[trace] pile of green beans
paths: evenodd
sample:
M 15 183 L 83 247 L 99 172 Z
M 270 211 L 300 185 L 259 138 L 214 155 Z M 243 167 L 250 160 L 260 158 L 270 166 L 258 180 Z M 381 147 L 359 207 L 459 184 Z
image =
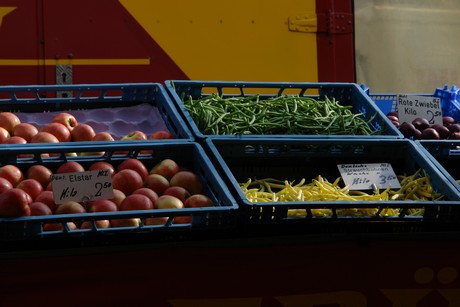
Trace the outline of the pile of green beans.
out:
M 198 99 L 187 98 L 183 100 L 185 108 L 189 113 L 201 133 L 211 135 L 243 135 L 258 134 L 262 135 L 289 134 L 293 135 L 306 134 L 316 135 L 320 134 L 343 135 L 368 135 L 377 134 L 381 131 L 373 131 L 368 124 L 372 119 L 365 120 L 362 113 L 352 113 L 351 106 L 344 106 L 334 99 L 326 98 L 322 101 L 309 97 L 304 97 L 296 95 L 285 95 L 261 99 L 260 95 L 226 97 L 224 98 L 215 93 Z

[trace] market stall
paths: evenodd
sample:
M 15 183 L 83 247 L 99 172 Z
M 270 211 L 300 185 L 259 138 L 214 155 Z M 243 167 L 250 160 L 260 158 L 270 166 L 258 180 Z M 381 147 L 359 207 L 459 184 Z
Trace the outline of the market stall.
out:
M 168 138 L 123 139 L 134 127 L 128 127 L 110 140 L 80 140 L 0 145 L 3 153 L 0 177 L 5 177 L 5 168 L 17 167 L 26 180 L 33 165 L 43 165 L 51 171 L 52 185 L 42 188 L 52 192 L 55 207 L 51 214 L 37 214 L 30 200 L 0 197 L 0 219 L 2 295 L 0 301 L 4 306 L 22 306 L 31 300 L 53 305 L 64 302 L 69 305 L 123 305 L 141 301 L 163 306 L 222 306 L 238 304 L 246 306 L 454 306 L 458 301 L 458 245 L 460 192 L 450 167 L 456 157 L 456 140 L 415 140 L 404 136 L 361 86 L 350 83 L 276 83 L 197 81 L 174 80 L 159 84 L 43 86 L 37 87 L 5 87 L 0 93 L 3 100 L 2 114 L 12 111 L 22 119 L 40 127 L 62 112 L 77 115 L 79 125 L 87 124 L 113 133 L 117 118 L 128 124 L 140 117 L 129 117 L 130 112 L 148 114 L 149 122 L 134 125 L 153 135 L 157 130 L 170 132 Z M 141 161 L 148 177 L 165 158 L 177 162 L 181 171 L 192 171 L 200 181 L 199 190 L 189 193 L 207 195 L 209 202 L 204 205 L 160 206 L 148 206 L 148 201 L 134 205 L 121 202 L 115 210 L 91 210 L 96 199 L 115 201 L 114 190 L 123 189 L 126 199 L 135 192 L 136 175 L 119 185 L 115 176 L 126 161 Z M 224 126 L 241 121 L 247 129 L 264 126 L 255 115 L 263 111 L 268 119 L 271 107 L 285 122 L 273 132 L 232 133 L 227 130 L 202 130 L 222 122 Z M 292 107 L 302 108 L 306 102 L 310 110 L 320 111 L 327 105 L 323 130 L 307 130 L 308 112 L 288 114 Z M 218 117 L 202 125 L 193 110 L 195 102 Z M 90 168 L 96 161 L 114 165 L 114 175 L 103 174 Z M 79 203 L 86 211 L 62 211 L 68 202 Z M 78 162 L 83 168 L 65 172 L 57 171 L 72 162 Z M 158 183 L 149 187 L 144 179 L 137 188 L 149 188 L 162 197 Z M 232 102 L 222 114 L 217 107 L 228 99 Z M 294 130 L 289 126 L 302 121 L 303 130 Z M 65 91 L 70 94 L 65 98 L 57 97 L 56 91 Z M 345 121 L 359 130 L 343 130 Z M 81 185 L 76 178 L 86 178 L 87 184 Z M 326 115 L 333 115 L 338 119 L 330 120 Z M 188 185 L 189 192 L 198 187 Z

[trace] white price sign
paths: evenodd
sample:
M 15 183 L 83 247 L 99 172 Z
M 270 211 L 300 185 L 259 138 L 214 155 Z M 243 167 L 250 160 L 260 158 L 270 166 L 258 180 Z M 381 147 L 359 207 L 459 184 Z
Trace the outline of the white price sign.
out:
M 348 185 L 350 190 L 368 190 L 377 188 L 381 189 L 385 189 L 389 187 L 394 188 L 400 188 L 400 184 L 398 179 L 392 168 L 391 164 L 387 163 L 368 163 L 366 164 L 339 164 L 338 168 L 343 179 L 346 185 Z
M 423 118 L 427 119 L 430 124 L 443 124 L 442 117 L 441 103 L 439 97 L 420 96 L 412 95 L 397 95 L 397 105 L 399 122 L 401 123 L 405 122 L 412 123 L 413 120 L 417 118 Z
M 78 172 L 58 174 L 54 174 L 51 176 L 54 199 L 56 204 L 61 204 L 67 201 L 71 200 L 79 202 L 105 198 L 106 199 L 114 198 L 111 175 L 109 170 L 93 170 L 95 171 Z

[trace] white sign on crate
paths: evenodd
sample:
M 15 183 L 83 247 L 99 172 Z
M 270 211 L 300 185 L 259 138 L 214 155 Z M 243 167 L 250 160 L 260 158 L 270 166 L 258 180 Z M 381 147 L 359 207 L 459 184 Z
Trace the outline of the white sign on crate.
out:
M 401 123 L 406 122 L 411 123 L 417 118 L 423 118 L 427 119 L 430 124 L 443 124 L 442 117 L 441 103 L 439 97 L 424 96 L 410 95 L 401 95 L 401 94 L 397 96 L 397 105 L 399 122 Z
M 400 188 L 400 183 L 390 163 L 364 163 L 362 164 L 339 164 L 338 167 L 343 180 L 350 190 L 375 190 L 376 188 L 385 189 L 389 187 L 394 188 Z
M 54 199 L 56 204 L 61 204 L 70 200 L 81 202 L 99 199 L 110 199 L 114 197 L 112 184 L 111 173 L 107 170 L 95 170 L 93 171 L 77 172 L 57 174 L 52 174 L 52 183 Z

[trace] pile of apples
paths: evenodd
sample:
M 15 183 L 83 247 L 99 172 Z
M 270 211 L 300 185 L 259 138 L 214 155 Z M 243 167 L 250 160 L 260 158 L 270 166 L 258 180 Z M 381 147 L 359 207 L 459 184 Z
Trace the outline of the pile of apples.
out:
M 410 122 L 406 122 L 400 123 L 397 112 L 389 112 L 386 116 L 399 130 L 406 138 L 410 138 L 418 140 L 429 140 L 452 139 L 456 140 L 460 138 L 460 123 L 457 123 L 454 118 L 447 116 L 443 116 L 443 124 L 430 124 L 428 120 L 424 118 L 417 118 Z
M 34 124 L 22 122 L 18 116 L 11 112 L 0 112 L 0 144 L 15 144 L 38 143 L 79 142 L 77 141 L 115 141 L 114 137 L 107 131 L 96 132 L 91 125 L 84 123 L 79 123 L 74 115 L 66 112 L 62 112 L 54 116 L 50 122 L 38 127 Z M 121 137 L 120 140 L 136 140 L 159 139 L 170 139 L 175 137 L 171 132 L 163 130 L 157 131 L 150 135 L 148 135 L 142 131 L 138 130 L 134 130 Z
M 95 161 L 86 168 L 77 161 L 68 161 L 62 164 L 53 172 L 43 164 L 36 164 L 23 171 L 15 165 L 10 164 L 0 167 L 0 217 L 39 216 L 57 214 L 83 214 L 89 212 L 111 212 L 135 210 L 152 210 L 206 207 L 214 206 L 212 199 L 204 193 L 202 181 L 196 173 L 181 166 L 172 159 L 164 159 L 149 169 L 141 160 L 134 158 L 128 158 L 115 167 L 112 163 L 105 161 Z M 52 188 L 51 175 L 64 173 L 89 171 L 90 170 L 108 170 L 111 175 L 114 198 L 110 199 L 98 199 L 82 202 L 68 200 L 61 204 L 56 204 Z M 139 226 L 141 222 L 140 218 L 120 218 L 108 220 L 95 220 L 97 228 Z M 86 229 L 94 227 L 89 220 L 79 223 L 67 222 L 68 229 Z M 169 217 L 149 217 L 143 222 L 147 225 L 164 225 Z M 182 216 L 174 216 L 173 224 L 191 223 L 192 218 L 189 214 Z M 61 230 L 63 227 L 62 223 L 48 223 L 43 226 L 44 231 Z

